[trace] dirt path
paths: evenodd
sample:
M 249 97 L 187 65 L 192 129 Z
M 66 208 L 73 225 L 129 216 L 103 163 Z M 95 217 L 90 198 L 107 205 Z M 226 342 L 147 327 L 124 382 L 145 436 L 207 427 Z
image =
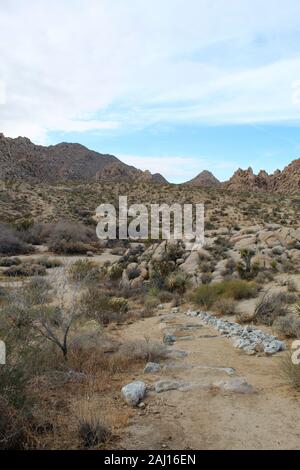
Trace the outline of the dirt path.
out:
M 183 310 L 173 316 L 163 311 L 159 316 L 138 321 L 123 328 L 122 335 L 125 340 L 142 339 L 146 335 L 149 339 L 162 341 L 164 332 L 175 328 L 178 336 L 191 337 L 178 339 L 171 349 L 184 351 L 188 353 L 186 357 L 169 359 L 162 364 L 168 366 L 156 374 L 142 374 L 131 378 L 145 381 L 148 385 L 162 379 L 169 379 L 191 384 L 185 389 L 173 390 L 157 394 L 153 391 L 149 391 L 144 401 L 147 406 L 143 409 L 136 408 L 119 447 L 127 449 L 147 449 L 151 450 L 168 449 L 300 449 L 300 394 L 287 386 L 278 375 L 278 364 L 282 353 L 269 357 L 249 356 L 233 347 L 230 341 L 215 330 L 205 326 L 199 318 L 192 318 L 185 315 Z M 203 389 L 203 385 L 234 378 L 241 377 L 254 387 L 255 393 L 249 394 L 222 392 L 218 389 Z M 215 368 L 234 368 L 233 377 L 229 376 L 229 372 Z

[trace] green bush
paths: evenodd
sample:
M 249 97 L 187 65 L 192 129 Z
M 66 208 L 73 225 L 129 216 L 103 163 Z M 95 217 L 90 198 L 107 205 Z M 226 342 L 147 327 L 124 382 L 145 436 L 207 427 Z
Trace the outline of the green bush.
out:
M 229 280 L 214 284 L 204 285 L 199 287 L 194 291 L 193 298 L 194 302 L 199 305 L 206 308 L 211 308 L 212 306 L 218 299 L 223 298 L 238 300 L 247 299 L 256 296 L 257 292 L 257 287 L 255 283 L 252 283 L 241 280 Z

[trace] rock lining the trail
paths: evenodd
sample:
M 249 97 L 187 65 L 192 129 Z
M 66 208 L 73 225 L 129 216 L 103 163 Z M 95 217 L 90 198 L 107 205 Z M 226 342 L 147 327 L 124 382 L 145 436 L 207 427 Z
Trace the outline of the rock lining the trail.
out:
M 124 399 L 126 403 L 132 406 L 136 406 L 144 397 L 146 392 L 146 384 L 142 381 L 134 381 L 124 386 L 121 391 Z
M 242 326 L 237 323 L 221 319 L 206 312 L 189 310 L 186 315 L 199 318 L 206 324 L 216 329 L 224 336 L 230 339 L 235 347 L 243 350 L 249 355 L 253 355 L 260 352 L 263 352 L 268 355 L 272 355 L 281 351 L 287 350 L 285 342 L 278 340 L 276 336 L 271 335 L 260 330 L 251 325 Z

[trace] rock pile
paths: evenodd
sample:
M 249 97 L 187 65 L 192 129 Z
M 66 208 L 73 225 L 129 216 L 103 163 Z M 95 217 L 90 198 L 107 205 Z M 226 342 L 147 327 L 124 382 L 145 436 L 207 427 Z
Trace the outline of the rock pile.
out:
M 252 355 L 261 352 L 270 355 L 286 350 L 286 346 L 284 342 L 279 340 L 274 336 L 264 332 L 252 326 L 253 325 L 242 326 L 234 322 L 224 320 L 204 312 L 193 311 L 189 310 L 187 313 L 188 316 L 199 317 L 203 322 L 219 331 L 223 335 L 229 338 L 235 347 L 244 350 L 247 354 Z

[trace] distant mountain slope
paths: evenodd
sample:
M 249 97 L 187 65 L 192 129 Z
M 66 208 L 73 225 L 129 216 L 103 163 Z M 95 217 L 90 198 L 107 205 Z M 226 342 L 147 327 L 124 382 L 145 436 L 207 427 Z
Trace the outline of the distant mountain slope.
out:
M 67 143 L 61 143 L 57 145 L 46 147 L 34 144 L 28 139 L 23 137 L 19 137 L 15 139 L 6 137 L 0 133 L 0 179 L 21 179 L 25 181 L 43 181 L 47 182 L 56 181 L 89 181 L 102 179 L 123 180 L 127 181 L 139 179 L 156 182 L 166 183 L 166 181 L 161 175 L 157 174 L 153 175 L 149 172 L 144 172 L 133 167 L 125 164 L 113 155 L 103 154 L 93 151 L 79 144 Z
M 221 184 L 219 180 L 210 172 L 206 170 L 205 170 L 200 173 L 194 178 L 186 183 L 184 184 L 188 184 L 193 186 L 206 187 L 219 187 Z

